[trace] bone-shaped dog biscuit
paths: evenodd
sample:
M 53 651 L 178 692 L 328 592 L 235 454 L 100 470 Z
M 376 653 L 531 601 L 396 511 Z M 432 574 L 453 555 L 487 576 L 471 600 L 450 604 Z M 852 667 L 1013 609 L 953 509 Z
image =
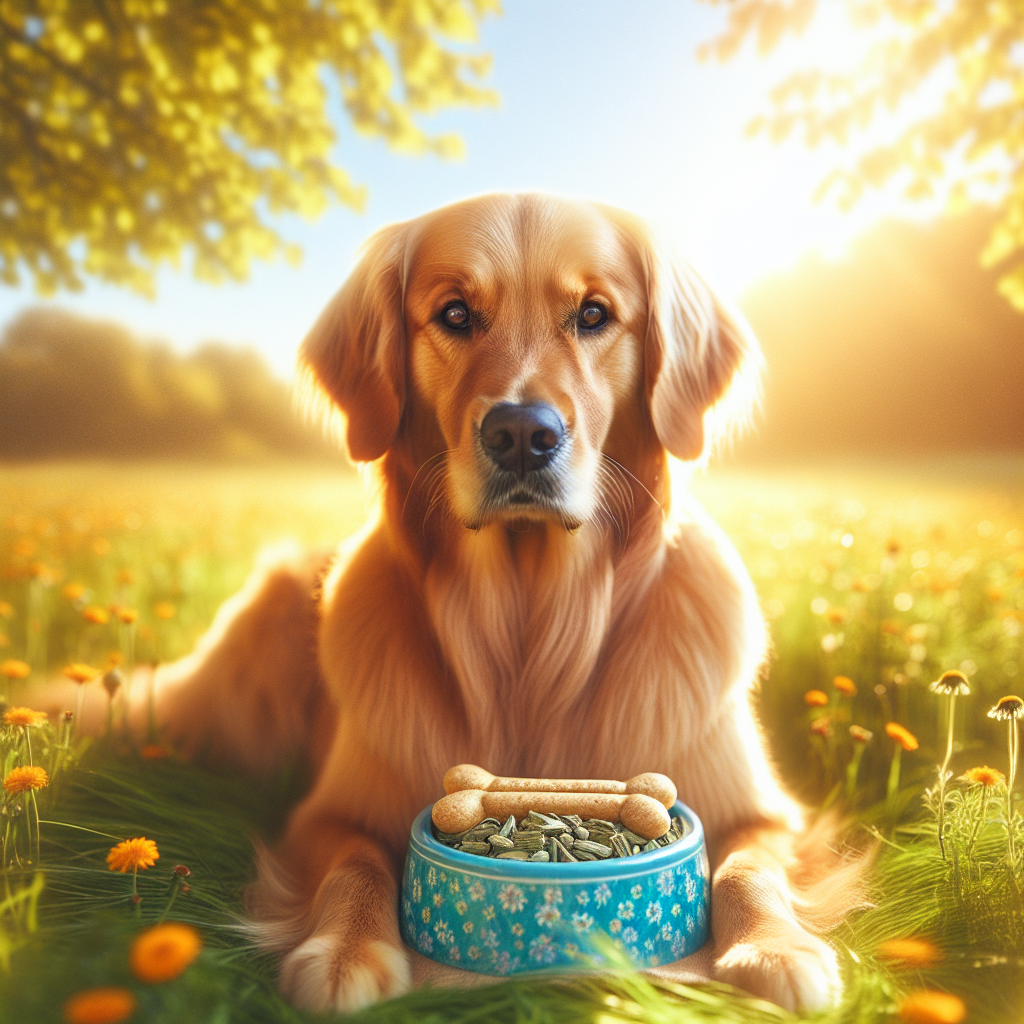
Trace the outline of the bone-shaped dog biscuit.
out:
M 514 792 L 489 792 L 477 789 L 454 791 L 434 804 L 431 817 L 435 825 L 443 832 L 456 833 L 468 830 L 487 817 L 506 818 L 511 814 L 520 820 L 531 810 L 541 813 L 574 814 L 584 818 L 596 818 L 613 821 L 619 820 L 635 834 L 649 840 L 659 838 L 668 832 L 671 824 L 668 812 L 659 801 L 643 793 L 624 794 L 536 791 Z
M 582 780 L 497 777 L 484 769 L 472 764 L 460 764 L 449 769 L 444 776 L 443 784 L 447 794 L 472 789 L 493 792 L 545 792 L 611 794 L 641 794 L 651 797 L 667 808 L 672 806 L 677 796 L 677 790 L 671 779 L 660 773 L 649 772 L 638 775 L 624 782 L 609 780 Z

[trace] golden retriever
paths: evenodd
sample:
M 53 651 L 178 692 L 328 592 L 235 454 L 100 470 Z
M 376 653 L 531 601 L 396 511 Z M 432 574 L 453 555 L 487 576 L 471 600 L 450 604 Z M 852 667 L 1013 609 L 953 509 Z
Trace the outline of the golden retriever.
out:
M 504 775 L 621 778 L 652 770 L 669 775 L 706 828 L 713 870 L 712 921 L 716 977 L 791 1008 L 829 1005 L 841 989 L 836 953 L 807 926 L 849 906 L 835 891 L 808 893 L 808 861 L 799 854 L 800 811 L 774 781 L 752 713 L 749 693 L 766 658 L 767 635 L 752 584 L 730 543 L 692 502 L 671 511 L 669 456 L 690 463 L 703 458 L 732 395 L 753 392 L 761 358 L 750 331 L 687 266 L 667 260 L 641 222 L 624 211 L 529 193 L 478 197 L 380 231 L 302 346 L 304 381 L 339 422 L 351 458 L 373 466 L 380 484 L 378 516 L 332 559 L 291 551 L 260 569 L 242 594 L 228 602 L 194 655 L 160 672 L 156 706 L 164 735 L 187 749 L 265 773 L 299 750 L 312 762 L 316 782 L 293 814 L 281 843 L 261 860 L 252 905 L 261 942 L 281 954 L 280 988 L 299 1007 L 344 1011 L 404 992 L 410 985 L 409 959 L 398 934 L 397 889 L 412 818 L 441 795 L 444 770 L 467 761 Z

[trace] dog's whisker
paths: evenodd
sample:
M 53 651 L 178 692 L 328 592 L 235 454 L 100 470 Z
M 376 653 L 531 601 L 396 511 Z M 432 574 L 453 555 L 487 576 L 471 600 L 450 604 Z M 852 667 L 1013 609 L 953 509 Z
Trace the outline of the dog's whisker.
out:
M 452 453 L 453 449 L 448 449 L 437 453 L 429 458 L 419 466 L 409 486 L 402 509 L 401 518 L 404 520 L 408 504 L 415 490 L 420 475 L 428 466 Z
M 638 477 L 616 460 L 602 451 L 601 456 L 623 473 L 634 480 L 651 499 L 661 512 L 663 518 L 666 517 L 665 509 L 654 495 Z

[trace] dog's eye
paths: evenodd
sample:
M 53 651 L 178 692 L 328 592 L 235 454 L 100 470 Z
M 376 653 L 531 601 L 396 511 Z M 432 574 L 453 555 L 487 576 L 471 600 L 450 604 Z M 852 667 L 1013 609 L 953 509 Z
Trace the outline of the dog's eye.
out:
M 602 305 L 592 302 L 588 302 L 581 307 L 578 316 L 578 325 L 581 330 L 594 330 L 599 328 L 607 322 L 608 318 L 607 310 Z
M 444 325 L 449 328 L 455 330 L 462 330 L 469 326 L 470 322 L 470 314 L 466 304 L 460 301 L 450 302 L 444 309 L 441 318 Z

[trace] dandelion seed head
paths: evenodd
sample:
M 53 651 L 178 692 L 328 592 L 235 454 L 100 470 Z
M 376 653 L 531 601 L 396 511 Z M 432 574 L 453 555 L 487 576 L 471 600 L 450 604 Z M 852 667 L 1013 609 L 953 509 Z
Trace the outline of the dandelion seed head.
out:
M 810 728 L 813 733 L 827 738 L 831 733 L 831 721 L 826 717 L 819 717 L 812 722 Z
M 970 694 L 970 689 L 967 677 L 961 671 L 951 670 L 942 674 L 939 679 L 928 685 L 931 692 L 943 695 L 955 696 L 966 695 Z
M 989 710 L 988 717 L 1000 720 L 1018 720 L 1024 717 L 1024 701 L 1019 696 L 1009 695 L 1000 698 L 994 707 Z

